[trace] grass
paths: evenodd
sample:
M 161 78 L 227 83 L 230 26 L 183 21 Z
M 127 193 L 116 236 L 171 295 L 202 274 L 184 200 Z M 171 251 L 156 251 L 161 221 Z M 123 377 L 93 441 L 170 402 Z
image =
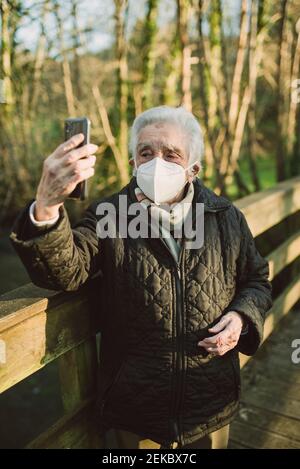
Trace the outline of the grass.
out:
M 257 171 L 261 186 L 261 190 L 268 189 L 276 184 L 276 176 L 274 159 L 272 155 L 265 155 L 257 157 Z M 239 166 L 240 173 L 243 181 L 249 189 L 251 193 L 255 192 L 255 189 L 250 172 L 248 162 L 246 157 L 242 157 L 240 161 Z M 233 178 L 233 183 L 227 187 L 227 193 L 229 199 L 234 200 L 239 199 L 239 192 L 237 186 Z M 209 181 L 205 183 L 209 188 L 213 189 L 214 187 L 213 181 Z

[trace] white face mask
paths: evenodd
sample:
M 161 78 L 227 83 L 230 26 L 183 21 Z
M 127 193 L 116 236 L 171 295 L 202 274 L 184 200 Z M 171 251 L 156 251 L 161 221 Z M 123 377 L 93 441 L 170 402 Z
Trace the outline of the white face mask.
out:
M 148 162 L 140 165 L 136 170 L 137 183 L 140 188 L 145 194 L 148 197 L 157 204 L 167 203 L 169 201 L 175 198 L 176 196 L 183 188 L 187 181 L 186 172 L 190 167 L 194 166 L 195 162 L 187 168 L 184 168 L 180 165 L 176 163 L 168 162 L 159 157 L 155 157 Z

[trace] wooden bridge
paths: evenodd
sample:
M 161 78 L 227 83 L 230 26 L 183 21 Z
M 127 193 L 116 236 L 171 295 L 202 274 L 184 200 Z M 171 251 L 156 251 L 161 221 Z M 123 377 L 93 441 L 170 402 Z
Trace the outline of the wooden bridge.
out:
M 231 428 L 230 448 L 300 448 L 300 364 L 292 362 L 292 341 L 300 338 L 300 316 L 294 308 L 300 297 L 300 177 L 279 184 L 274 188 L 245 197 L 234 203 L 244 212 L 260 252 L 269 259 L 270 277 L 273 281 L 274 305 L 265 322 L 264 337 L 266 341 L 254 358 L 241 356 L 243 389 L 240 413 Z M 55 424 L 28 444 L 27 448 L 93 448 L 102 446 L 92 425 L 91 413 L 96 391 L 97 351 L 101 337 L 95 316 L 89 307 L 85 289 L 75 293 L 58 293 L 27 284 L 0 297 L 0 385 L 0 392 L 6 391 L 56 359 L 59 369 L 61 397 L 65 411 Z

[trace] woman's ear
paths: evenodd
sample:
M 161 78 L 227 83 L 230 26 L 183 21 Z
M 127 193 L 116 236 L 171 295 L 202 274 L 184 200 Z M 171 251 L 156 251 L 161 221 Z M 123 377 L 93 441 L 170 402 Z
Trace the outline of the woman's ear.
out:
M 196 176 L 199 172 L 201 169 L 201 163 L 195 163 L 193 167 L 192 166 L 193 176 Z
M 199 163 L 195 163 L 189 171 L 188 181 L 191 182 L 198 173 L 200 169 L 200 165 L 201 166 Z

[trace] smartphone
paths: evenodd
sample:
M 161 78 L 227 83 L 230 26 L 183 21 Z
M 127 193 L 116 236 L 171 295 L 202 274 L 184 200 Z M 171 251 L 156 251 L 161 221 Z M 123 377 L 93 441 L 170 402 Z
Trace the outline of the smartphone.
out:
M 65 133 L 65 141 L 72 137 L 74 135 L 80 133 L 84 133 L 84 140 L 76 147 L 78 148 L 89 143 L 90 143 L 90 128 L 91 124 L 89 119 L 86 117 L 81 117 L 79 118 L 69 118 L 65 120 L 64 135 Z M 87 199 L 88 191 L 87 180 L 79 182 L 68 198 L 83 200 Z

